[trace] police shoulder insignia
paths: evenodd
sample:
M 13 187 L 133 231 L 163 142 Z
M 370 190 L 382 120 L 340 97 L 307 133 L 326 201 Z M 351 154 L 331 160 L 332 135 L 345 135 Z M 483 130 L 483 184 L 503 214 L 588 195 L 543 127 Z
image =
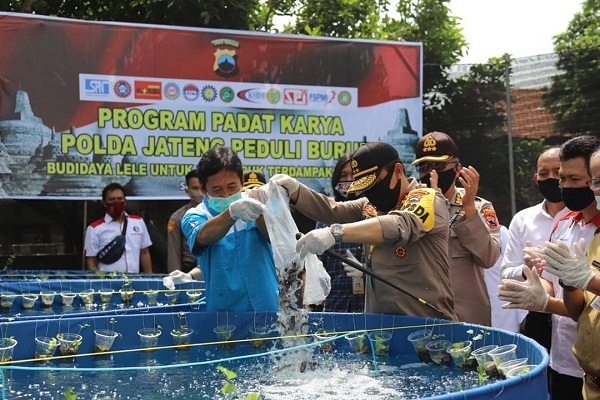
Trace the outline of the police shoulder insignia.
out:
M 368 203 L 363 207 L 363 216 L 366 218 L 372 218 L 377 216 L 378 214 L 377 210 L 376 209 L 372 204 Z
M 429 188 L 422 188 L 418 189 L 414 189 L 407 194 L 401 206 L 400 211 L 413 214 L 421 223 L 427 232 L 433 228 L 435 220 L 435 213 L 434 206 L 436 191 Z
M 168 222 L 167 230 L 169 233 L 173 231 L 174 230 L 176 225 L 175 222 L 176 221 L 170 220 Z
M 495 228 L 499 227 L 496 214 L 494 209 L 489 207 L 487 207 L 481 210 L 481 211 L 483 215 L 486 222 L 490 228 Z

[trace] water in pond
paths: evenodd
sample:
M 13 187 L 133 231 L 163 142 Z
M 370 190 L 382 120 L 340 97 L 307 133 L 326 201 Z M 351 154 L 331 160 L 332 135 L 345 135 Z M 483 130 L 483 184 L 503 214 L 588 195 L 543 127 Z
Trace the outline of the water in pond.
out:
M 480 386 L 476 371 L 465 372 L 454 367 L 443 367 L 417 362 L 415 356 L 379 356 L 375 367 L 371 354 L 352 354 L 341 349 L 333 353 L 324 354 L 318 353 L 313 356 L 314 365 L 303 373 L 294 368 L 275 372 L 269 356 L 262 356 L 247 343 L 237 343 L 234 350 L 226 351 L 214 346 L 193 347 L 184 351 L 167 350 L 127 353 L 63 360 L 55 360 L 33 365 L 45 370 L 5 369 L 6 387 L 6 399 L 63 399 L 66 391 L 71 387 L 77 395 L 77 400 L 94 399 L 138 399 L 148 400 L 171 399 L 218 399 L 243 398 L 250 393 L 261 393 L 261 399 L 303 399 L 356 399 L 360 398 L 379 399 L 414 399 L 458 391 Z M 238 393 L 231 398 L 220 392 L 226 382 L 226 376 L 216 368 L 220 365 L 237 374 L 231 381 Z M 70 369 L 75 367 L 94 368 L 102 372 L 56 370 L 60 368 Z M 211 362 L 203 365 L 181 366 L 162 369 L 159 367 L 200 362 Z M 111 369 L 126 366 L 142 367 L 137 370 L 115 371 Z M 234 359 L 242 354 L 257 354 L 256 358 Z M 19 366 L 32 366 L 33 364 L 19 364 Z M 235 358 L 228 362 L 224 358 Z

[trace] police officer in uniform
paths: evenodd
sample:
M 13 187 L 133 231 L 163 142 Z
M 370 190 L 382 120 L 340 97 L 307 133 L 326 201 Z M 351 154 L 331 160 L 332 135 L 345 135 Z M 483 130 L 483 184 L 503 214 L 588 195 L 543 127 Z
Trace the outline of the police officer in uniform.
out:
M 458 158 L 458 148 L 450 136 L 441 132 L 431 132 L 420 139 L 416 146 L 416 159 L 413 163 L 419 174 L 422 183 L 440 190 L 449 203 L 449 219 L 450 235 L 448 243 L 448 252 L 451 282 L 455 300 L 455 309 L 460 321 L 487 326 L 491 326 L 491 307 L 484 276 L 484 269 L 493 267 L 500 255 L 500 227 L 492 203 L 476 195 L 479 183 L 479 173 L 472 167 L 463 167 Z M 457 177 L 463 187 L 459 188 L 454 185 Z
M 351 163 L 353 171 L 354 181 L 348 189 L 348 193 L 355 193 L 360 197 L 355 200 L 338 202 L 307 187 L 287 175 L 279 174 L 272 177 L 269 181 L 286 188 L 290 196 L 290 203 L 298 210 L 310 218 L 324 222 L 331 226 L 310 231 L 299 240 L 297 248 L 302 259 L 307 253 L 321 254 L 336 243 L 347 242 L 364 243 L 368 268 L 402 289 L 434 305 L 440 312 L 377 280 L 368 279 L 366 285 L 365 312 L 403 314 L 456 320 L 453 295 L 451 290 L 447 255 L 448 225 L 448 215 L 445 198 L 434 189 L 424 188 L 413 178 L 406 177 L 403 165 L 396 150 L 389 143 L 375 142 L 363 145 L 353 154 Z

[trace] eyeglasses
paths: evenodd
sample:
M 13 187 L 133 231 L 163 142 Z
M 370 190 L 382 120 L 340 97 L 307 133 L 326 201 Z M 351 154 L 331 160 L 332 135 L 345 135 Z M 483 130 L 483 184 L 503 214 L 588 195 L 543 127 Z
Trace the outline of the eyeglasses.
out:
M 587 183 L 590 189 L 595 191 L 600 190 L 600 177 L 595 177 L 597 178 L 593 178 L 589 181 Z
M 435 170 L 436 172 L 440 172 L 444 171 L 449 164 L 454 164 L 455 166 L 459 164 L 459 161 L 453 161 L 451 162 L 442 162 L 426 163 L 422 163 L 415 165 L 417 172 L 422 173 L 426 173 L 432 171 L 430 170 Z

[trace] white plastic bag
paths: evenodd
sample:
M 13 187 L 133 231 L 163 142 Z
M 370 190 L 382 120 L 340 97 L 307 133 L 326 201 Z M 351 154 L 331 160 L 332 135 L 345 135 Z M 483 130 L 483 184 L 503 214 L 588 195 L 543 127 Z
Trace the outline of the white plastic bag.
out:
M 267 210 L 264 215 L 266 224 L 273 250 L 275 265 L 278 270 L 278 279 L 285 279 L 285 275 L 289 269 L 296 267 L 302 269 L 301 262 L 295 250 L 298 230 L 289 210 L 289 198 L 285 189 L 275 184 L 268 183 L 259 190 L 266 192 L 268 197 L 267 204 Z M 303 300 L 304 305 L 321 303 L 329 294 L 331 287 L 330 277 L 321 262 L 315 254 L 309 254 L 305 260 L 304 266 L 306 270 Z

